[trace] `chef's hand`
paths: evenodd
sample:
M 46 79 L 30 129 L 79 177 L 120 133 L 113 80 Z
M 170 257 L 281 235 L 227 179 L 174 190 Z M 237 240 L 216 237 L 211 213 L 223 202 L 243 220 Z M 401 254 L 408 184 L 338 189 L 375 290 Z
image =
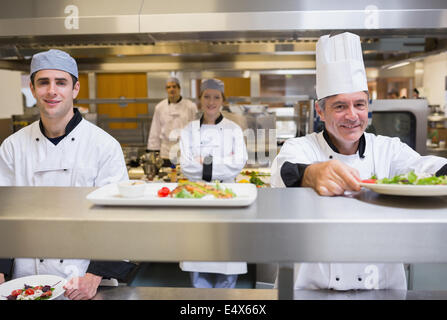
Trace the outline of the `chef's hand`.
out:
M 3 273 L 0 273 L 0 284 L 4 282 L 5 282 L 5 278 Z
M 326 196 L 343 195 L 344 191 L 348 190 L 351 191 L 359 191 L 361 188 L 359 182 L 360 182 L 359 173 L 356 169 L 352 168 L 337 160 L 331 160 L 326 162 L 316 163 L 308 166 L 304 172 L 302 183 L 302 187 L 312 187 L 319 195 Z
M 102 277 L 90 273 L 86 273 L 85 276 L 72 278 L 68 283 L 64 285 L 64 289 L 66 289 L 64 296 L 72 300 L 87 300 L 92 298 L 96 295 L 98 287 L 102 279 Z

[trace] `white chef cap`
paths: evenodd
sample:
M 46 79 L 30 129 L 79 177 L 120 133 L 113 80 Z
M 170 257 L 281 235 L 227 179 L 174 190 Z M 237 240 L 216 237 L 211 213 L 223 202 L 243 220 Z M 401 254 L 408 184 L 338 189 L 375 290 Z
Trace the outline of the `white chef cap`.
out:
M 51 50 L 38 53 L 33 55 L 30 68 L 30 75 L 38 71 L 46 69 L 54 69 L 64 71 L 69 73 L 77 78 L 78 78 L 78 70 L 76 60 L 67 53 L 63 51 L 55 49 L 49 49 Z
M 170 82 L 174 82 L 175 83 L 180 87 L 180 82 L 178 78 L 174 77 L 170 77 L 166 80 L 166 84 Z
M 219 90 L 223 95 L 224 93 L 224 84 L 221 80 L 215 79 L 205 79 L 203 80 L 202 80 L 200 88 L 200 94 L 201 94 L 207 89 L 212 89 Z
M 363 60 L 360 40 L 359 36 L 346 32 L 331 37 L 327 35 L 320 37 L 316 46 L 316 87 L 317 99 L 321 99 L 330 96 L 343 93 L 350 93 L 368 90 L 366 73 Z

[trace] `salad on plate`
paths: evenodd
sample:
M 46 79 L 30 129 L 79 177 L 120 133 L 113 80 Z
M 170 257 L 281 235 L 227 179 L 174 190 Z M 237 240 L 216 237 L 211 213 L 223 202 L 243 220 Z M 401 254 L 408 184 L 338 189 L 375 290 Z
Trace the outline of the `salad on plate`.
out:
M 417 174 L 413 171 L 406 174 L 397 175 L 391 178 L 386 178 L 378 179 L 374 176 L 369 179 L 362 180 L 363 183 L 382 184 L 413 185 L 447 185 L 447 176 L 437 176 L 425 173 L 421 173 Z
M 211 197 L 219 199 L 226 199 L 235 198 L 236 194 L 229 188 L 223 188 L 218 181 L 214 185 L 201 182 L 182 181 L 178 183 L 177 187 L 171 190 L 167 187 L 163 187 L 158 190 L 158 197 L 165 197 L 178 198 L 189 199 L 187 198 L 195 199 L 199 199 L 207 197 Z

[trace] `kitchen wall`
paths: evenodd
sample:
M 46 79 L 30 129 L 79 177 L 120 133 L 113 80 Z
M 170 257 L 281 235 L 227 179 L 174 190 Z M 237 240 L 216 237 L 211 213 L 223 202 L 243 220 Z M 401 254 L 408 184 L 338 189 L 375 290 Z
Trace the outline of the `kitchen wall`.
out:
M 5 118 L 10 118 L 12 115 L 23 114 L 23 106 L 21 90 L 21 72 L 18 71 L 0 70 L 0 119 Z
M 447 71 L 447 53 L 443 53 L 441 54 L 429 57 L 424 60 L 424 67 L 423 82 L 424 92 L 423 94 L 431 105 L 440 105 L 443 109 L 446 102 L 445 95 L 445 91 Z

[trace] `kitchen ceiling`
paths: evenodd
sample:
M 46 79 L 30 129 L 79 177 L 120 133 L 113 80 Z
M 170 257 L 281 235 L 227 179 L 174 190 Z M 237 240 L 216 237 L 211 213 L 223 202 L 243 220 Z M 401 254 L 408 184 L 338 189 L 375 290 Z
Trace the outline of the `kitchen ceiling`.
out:
M 366 67 L 378 67 L 409 59 L 417 59 L 447 50 L 447 3 L 441 1 L 376 1 L 373 7 L 366 1 L 346 1 L 336 4 L 332 1 L 321 1 L 317 4 L 311 1 L 280 1 L 274 5 L 268 0 L 227 1 L 197 0 L 185 2 L 166 0 L 161 4 L 146 0 L 117 1 L 51 0 L 3 0 L 0 16 L 0 68 L 27 71 L 32 54 L 51 48 L 58 48 L 70 52 L 77 60 L 81 71 L 136 71 L 215 70 L 248 70 L 315 69 L 315 45 L 319 36 L 333 32 L 351 31 L 361 36 Z

